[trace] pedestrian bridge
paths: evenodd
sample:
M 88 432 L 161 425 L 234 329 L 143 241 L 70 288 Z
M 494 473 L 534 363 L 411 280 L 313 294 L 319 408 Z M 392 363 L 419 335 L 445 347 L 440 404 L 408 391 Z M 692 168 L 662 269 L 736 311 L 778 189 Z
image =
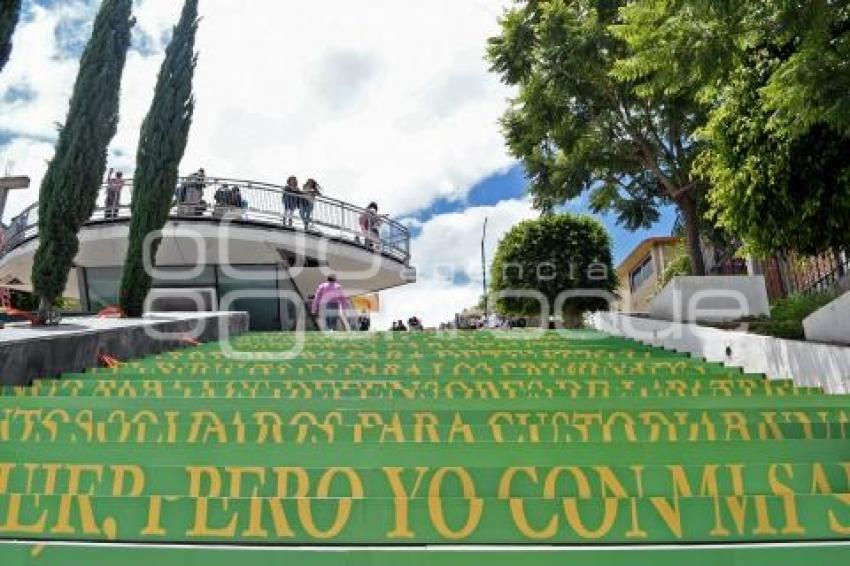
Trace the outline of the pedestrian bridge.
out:
M 284 226 L 283 187 L 263 182 L 217 178 L 184 178 L 180 185 L 198 188 L 192 203 L 175 201 L 162 234 L 162 243 L 157 253 L 154 286 L 158 293 L 183 290 L 195 297 L 200 289 L 204 297 L 212 296 L 213 307 L 250 311 L 254 328 L 270 330 L 286 328 L 282 295 L 289 293 L 308 297 L 329 272 L 334 272 L 351 296 L 372 293 L 415 281 L 415 271 L 410 265 L 410 233 L 403 224 L 387 217 L 380 217 L 376 234 L 364 234 L 360 220 L 366 209 L 322 195 L 315 198 L 310 225 L 306 230 L 296 210 L 293 226 Z M 64 295 L 80 301 L 83 310 L 92 311 L 117 303 L 119 285 L 126 254 L 132 208 L 133 181 L 126 179 L 118 207 L 107 207 L 107 186 L 102 187 L 94 213 L 79 233 L 80 246 Z M 38 206 L 37 202 L 13 219 L 0 248 L 0 286 L 25 291 L 32 291 L 31 274 L 33 259 L 39 243 Z M 239 188 L 243 206 L 216 205 L 216 193 Z M 239 298 L 224 305 L 224 298 L 235 293 Z

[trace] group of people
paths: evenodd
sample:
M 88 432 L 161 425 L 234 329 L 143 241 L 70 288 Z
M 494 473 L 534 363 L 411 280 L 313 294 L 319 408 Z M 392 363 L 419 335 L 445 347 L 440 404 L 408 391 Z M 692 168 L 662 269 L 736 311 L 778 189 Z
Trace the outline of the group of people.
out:
M 413 316 L 408 319 L 406 327 L 403 320 L 394 321 L 390 331 L 397 332 L 408 332 L 406 331 L 415 332 L 424 331 L 424 326 L 418 317 Z
M 285 226 L 293 226 L 293 220 L 297 209 L 305 230 L 308 230 L 312 221 L 313 213 L 315 206 L 316 198 L 322 194 L 320 186 L 315 179 L 309 178 L 302 187 L 299 187 L 298 179 L 294 176 L 290 176 L 285 185 L 282 199 L 284 211 L 283 222 Z
M 205 169 L 201 168 L 197 172 L 190 175 L 186 181 L 178 185 L 175 192 L 175 199 L 180 215 L 201 216 L 208 207 L 208 203 L 204 199 L 204 191 L 207 185 Z
M 520 329 L 526 328 L 528 324 L 528 320 L 523 317 L 502 316 L 496 313 L 492 313 L 487 316 L 479 315 L 456 314 L 454 323 L 448 323 L 441 325 L 440 330 L 476 330 L 499 329 L 507 330 L 519 328 Z
M 247 208 L 248 204 L 247 200 L 242 197 L 240 188 L 236 186 L 223 185 L 215 192 L 214 197 L 216 207 L 227 207 L 243 209 Z
M 296 176 L 290 176 L 287 180 L 282 196 L 284 226 L 293 227 L 296 210 L 305 230 L 309 230 L 313 222 L 313 215 L 317 199 L 322 193 L 322 188 L 315 179 L 310 178 L 301 187 Z M 204 200 L 205 189 L 209 185 L 204 167 L 199 169 L 176 187 L 175 202 L 181 215 L 200 216 L 209 208 L 209 203 Z M 360 215 L 358 221 L 360 232 L 368 249 L 376 249 L 380 241 L 380 229 L 387 217 L 378 214 L 378 204 L 372 201 Z M 110 169 L 107 180 L 107 190 L 105 206 L 105 217 L 109 219 L 118 217 L 122 192 L 125 183 L 122 172 Z M 217 210 L 247 209 L 249 203 L 242 195 L 238 186 L 223 185 L 214 192 L 214 205 Z
M 287 180 L 282 197 L 283 209 L 283 226 L 293 227 L 297 210 L 305 230 L 308 230 L 313 222 L 313 214 L 317 198 L 322 195 L 322 189 L 315 179 L 310 178 L 304 183 L 303 187 L 299 187 L 299 182 L 296 176 L 290 176 Z M 358 222 L 361 234 L 367 247 L 374 250 L 380 241 L 380 228 L 386 218 L 378 213 L 379 208 L 377 202 L 371 202 L 360 215 Z

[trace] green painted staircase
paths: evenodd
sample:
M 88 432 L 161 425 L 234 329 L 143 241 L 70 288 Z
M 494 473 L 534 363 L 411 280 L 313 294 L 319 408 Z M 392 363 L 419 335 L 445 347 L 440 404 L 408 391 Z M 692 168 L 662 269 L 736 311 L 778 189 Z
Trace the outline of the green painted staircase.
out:
M 850 477 L 850 404 L 847 397 L 832 396 L 591 332 L 547 333 L 501 333 L 337 335 L 254 334 L 238 338 L 228 345 L 210 344 L 22 388 L 4 389 L 0 398 L 0 538 L 27 542 L 0 544 L 0 564 L 140 564 L 155 559 L 213 564 L 245 560 L 267 564 L 285 554 L 297 564 L 511 564 L 532 553 L 537 564 L 598 564 L 633 564 L 638 551 L 652 564 L 749 564 L 808 563 L 850 564 Z

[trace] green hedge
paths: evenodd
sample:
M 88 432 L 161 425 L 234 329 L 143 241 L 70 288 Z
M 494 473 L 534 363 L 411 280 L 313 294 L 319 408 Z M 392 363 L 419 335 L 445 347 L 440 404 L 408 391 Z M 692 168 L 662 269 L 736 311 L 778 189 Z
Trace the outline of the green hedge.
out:
M 771 308 L 771 320 L 757 321 L 750 324 L 750 330 L 757 334 L 782 338 L 804 340 L 805 336 L 803 326 L 803 320 L 811 314 L 831 302 L 837 297 L 838 293 L 830 291 L 816 294 L 799 294 L 777 301 Z

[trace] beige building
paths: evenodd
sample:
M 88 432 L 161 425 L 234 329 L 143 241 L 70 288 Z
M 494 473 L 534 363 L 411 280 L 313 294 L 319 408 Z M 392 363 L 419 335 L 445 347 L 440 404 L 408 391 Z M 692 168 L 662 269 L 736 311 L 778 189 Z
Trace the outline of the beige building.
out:
M 654 237 L 643 240 L 617 268 L 620 284 L 619 292 L 620 300 L 620 311 L 637 313 L 648 312 L 650 299 L 657 293 L 659 280 L 667 265 L 680 256 L 683 252 L 680 239 L 675 237 Z

